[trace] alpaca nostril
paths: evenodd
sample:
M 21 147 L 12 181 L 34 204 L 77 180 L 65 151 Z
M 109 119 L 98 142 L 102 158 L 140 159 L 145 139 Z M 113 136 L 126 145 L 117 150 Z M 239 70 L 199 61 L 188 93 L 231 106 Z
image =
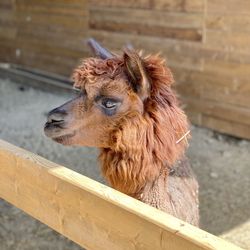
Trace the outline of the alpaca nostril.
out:
M 65 120 L 59 120 L 51 119 L 50 122 L 52 123 L 59 122 L 63 122 Z
M 65 111 L 61 112 L 62 111 L 57 111 L 55 112 L 50 112 L 48 115 L 47 122 L 49 123 L 53 123 L 64 122 L 64 117 L 66 116 L 66 112 Z

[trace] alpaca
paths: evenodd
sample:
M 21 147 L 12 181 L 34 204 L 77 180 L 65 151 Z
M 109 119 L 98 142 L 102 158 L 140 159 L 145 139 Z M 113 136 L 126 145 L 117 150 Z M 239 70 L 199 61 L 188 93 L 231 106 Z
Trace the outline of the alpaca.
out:
M 157 55 L 151 55 L 144 57 L 131 48 L 124 49 L 122 56 L 115 55 L 103 48 L 95 41 L 91 39 L 90 44 L 97 57 L 86 58 L 73 72 L 74 87 L 79 90 L 79 96 L 57 108 L 50 111 L 44 129 L 46 135 L 59 143 L 66 145 L 76 145 L 96 147 L 100 149 L 99 159 L 104 177 L 112 187 L 126 194 L 152 206 L 164 211 L 195 226 L 199 226 L 198 191 L 198 185 L 185 154 L 189 127 L 186 116 L 179 106 L 176 96 L 171 87 L 173 80 L 172 73 L 166 65 L 164 60 Z

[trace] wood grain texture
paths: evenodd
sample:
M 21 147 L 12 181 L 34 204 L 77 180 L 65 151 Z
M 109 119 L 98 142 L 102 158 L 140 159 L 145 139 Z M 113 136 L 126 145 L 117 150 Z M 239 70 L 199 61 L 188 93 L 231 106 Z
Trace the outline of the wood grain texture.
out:
M 85 3 L 85 2 L 76 1 L 75 4 L 72 0 L 70 5 L 66 3 L 68 2 L 61 3 L 58 1 L 52 1 L 48 2 L 40 1 L 35 1 L 36 2 L 34 5 L 34 1 L 29 1 L 24 0 L 20 1 L 20 0 L 18 2 L 18 9 L 21 11 L 25 11 L 33 14 L 40 14 L 42 13 L 48 15 L 48 14 L 52 14 L 59 15 L 57 14 L 68 16 L 75 16 L 75 18 L 80 18 L 86 15 L 88 15 L 88 8 L 86 8 Z
M 202 71 L 198 72 L 194 70 L 183 70 L 175 68 L 173 70 L 175 78 L 177 91 L 184 97 L 195 97 L 200 99 L 205 102 L 206 100 L 215 101 L 215 103 L 226 104 L 230 104 L 234 106 L 229 106 L 229 109 L 234 108 L 234 112 L 236 112 L 235 108 L 240 107 L 246 108 L 250 106 L 250 87 L 249 76 L 242 74 L 235 74 L 237 66 L 236 64 L 235 70 L 225 70 L 225 73 L 223 75 L 223 70 L 219 71 L 213 70 L 213 72 L 209 71 Z
M 248 14 L 237 13 L 233 15 L 229 13 L 209 13 L 206 18 L 206 28 L 216 30 L 220 30 L 221 32 L 225 31 L 232 32 L 249 32 L 250 30 L 250 15 Z
M 109 8 L 92 7 L 90 10 L 90 16 L 91 16 L 89 24 L 91 29 L 105 30 L 107 31 L 122 32 L 136 34 L 146 35 L 158 37 L 168 37 L 174 39 L 178 39 L 196 41 L 201 41 L 202 37 L 202 32 L 203 16 L 199 14 L 189 13 L 191 14 L 173 13 L 169 13 L 161 11 L 144 10 L 136 9 L 131 11 L 131 9 Z
M 20 208 L 26 212 L 87 249 L 96 249 L 100 250 L 105 249 L 145 249 L 167 249 L 178 250 L 185 249 L 189 250 L 208 249 L 241 249 L 233 245 L 158 210 L 77 173 L 3 141 L 0 141 L 0 197 Z
M 209 128 L 214 129 L 222 133 L 229 134 L 231 134 L 240 138 L 250 139 L 250 132 L 249 125 L 246 125 L 239 122 L 228 122 L 228 120 L 221 119 L 216 117 L 206 115 L 202 115 L 201 119 L 201 123 L 199 125 L 208 127 Z
M 167 63 L 171 66 L 186 69 L 195 69 L 199 71 L 203 68 L 203 60 L 199 57 L 193 57 L 185 56 L 185 53 L 190 53 L 190 43 L 183 41 L 179 43 L 175 40 L 166 38 L 164 39 L 156 37 L 146 36 L 142 35 L 138 36 L 131 34 L 126 34 L 115 32 L 110 32 L 99 30 L 90 30 L 89 35 L 94 37 L 100 41 L 103 45 L 112 49 L 116 52 L 121 53 L 121 48 L 123 48 L 124 44 L 131 43 L 136 48 L 143 48 L 146 52 L 146 54 L 155 53 L 161 53 L 163 57 L 167 57 Z M 181 53 L 185 50 L 184 54 Z
M 250 2 L 246 0 L 236 0 L 238 1 L 232 0 L 210 0 L 208 1 L 207 2 L 207 10 L 208 12 L 227 13 L 233 13 L 242 14 L 246 13 L 249 14 L 250 12 Z
M 140 0 L 136 1 L 130 0 L 124 1 L 118 0 L 105 0 L 101 1 L 95 0 L 90 0 L 90 6 L 111 7 L 127 8 L 134 9 L 149 9 L 153 10 L 153 9 L 165 11 L 176 12 L 200 12 L 204 11 L 205 4 L 205 0 L 152 0 Z
M 203 12 L 205 7 L 205 0 L 156 0 L 152 2 L 153 8 L 163 10 L 175 12 Z
M 151 8 L 151 1 L 149 0 L 136 0 L 138 1 L 130 0 L 125 1 L 119 0 L 101 0 L 103 1 L 95 0 L 90 0 L 90 5 L 92 6 L 109 7 L 129 8 L 135 9 L 136 8 L 144 9 L 148 9 Z
M 206 38 L 207 46 L 221 50 L 228 51 L 237 51 L 249 54 L 250 50 L 249 45 L 250 38 L 250 34 L 245 32 L 240 32 L 236 31 L 232 33 L 233 32 L 222 32 L 218 30 L 209 30 L 209 28 L 206 32 Z
M 7 0 L 1 0 L 0 3 L 0 8 L 3 9 L 7 10 L 11 10 L 13 6 L 13 1 Z
M 75 0 L 71 1 L 61 0 L 57 0 L 52 2 L 47 0 L 19 0 L 13 1 L 10 8 L 0 7 L 0 44 L 2 45 L 0 57 L 1 61 L 19 64 L 45 70 L 49 72 L 62 74 L 68 76 L 71 74 L 72 70 L 85 53 L 86 49 L 85 43 L 87 35 L 88 23 L 88 8 L 87 1 L 83 0 Z
M 220 103 L 213 100 L 199 99 L 189 98 L 185 98 L 184 100 L 186 104 L 186 108 L 195 112 L 218 118 L 222 119 L 226 121 L 230 121 L 250 126 L 250 110 L 246 108 L 240 107 L 236 107 L 233 105 Z M 250 130 L 249 128 L 249 132 L 250 134 Z
M 54 6 L 63 6 L 69 8 L 77 6 L 78 7 L 84 7 L 86 4 L 87 3 L 86 0 L 57 0 L 53 1 L 49 0 L 17 0 L 15 1 L 19 6 L 19 4 L 23 4 L 27 5 L 27 6 L 40 4 Z M 3 0 L 5 1 L 7 0 Z M 70 6 L 69 4 L 70 2 Z

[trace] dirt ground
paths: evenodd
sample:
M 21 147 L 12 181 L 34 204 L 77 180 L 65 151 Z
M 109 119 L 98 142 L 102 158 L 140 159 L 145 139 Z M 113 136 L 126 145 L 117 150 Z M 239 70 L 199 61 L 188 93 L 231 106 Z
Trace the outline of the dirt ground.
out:
M 246 249 L 250 249 L 250 141 L 242 140 L 219 134 L 205 128 L 192 127 L 192 138 L 188 152 L 189 157 L 200 184 L 200 205 L 201 227 L 209 232 L 222 237 Z M 45 121 L 46 112 L 68 100 L 70 94 L 59 95 L 55 93 L 48 93 L 35 89 L 25 87 L 7 80 L 0 79 L 0 138 L 27 149 L 53 161 L 59 163 L 96 180 L 103 182 L 99 172 L 98 164 L 96 160 L 97 150 L 90 148 L 81 148 L 65 147 L 51 141 L 43 135 L 43 125 Z M 0 199 L 0 250 L 32 250 L 36 249 L 43 250 L 75 250 L 81 248 L 21 211 Z

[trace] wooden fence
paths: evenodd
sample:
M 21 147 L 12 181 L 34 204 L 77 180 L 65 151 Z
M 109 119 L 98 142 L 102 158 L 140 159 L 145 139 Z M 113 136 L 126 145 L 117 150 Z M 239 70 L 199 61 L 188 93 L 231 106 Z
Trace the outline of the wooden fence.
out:
M 186 110 L 193 123 L 211 128 L 226 133 L 240 137 L 250 139 L 250 45 L 250 2 L 245 0 L 152 0 L 127 1 L 115 0 L 75 0 L 71 1 L 63 0 L 50 1 L 46 0 L 0 0 L 0 60 L 29 66 L 69 76 L 72 69 L 82 57 L 87 55 L 85 42 L 86 38 L 91 36 L 96 38 L 106 46 L 114 50 L 120 50 L 127 42 L 131 42 L 135 47 L 143 49 L 148 52 L 160 52 L 167 57 L 169 65 L 175 74 L 176 86 L 186 106 Z
M 88 249 L 109 250 L 113 249 L 118 250 L 137 249 L 150 250 L 155 249 L 188 250 L 209 249 L 228 250 L 241 249 L 232 244 L 175 218 L 163 212 L 145 204 L 62 166 L 58 165 L 32 153 L 0 140 L 0 197 L 4 199 L 52 228 L 80 245 Z

